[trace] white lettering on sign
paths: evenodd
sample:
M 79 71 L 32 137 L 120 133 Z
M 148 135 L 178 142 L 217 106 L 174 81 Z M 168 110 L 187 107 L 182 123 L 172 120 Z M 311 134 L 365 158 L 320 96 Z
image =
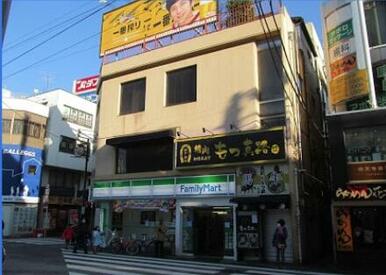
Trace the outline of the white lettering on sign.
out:
M 91 76 L 93 77 L 89 77 L 81 79 L 75 81 L 74 89 L 74 93 L 77 94 L 81 94 L 95 90 L 96 90 L 98 84 L 99 78 L 99 76 Z
M 22 155 L 30 157 L 35 157 L 35 152 L 31 151 L 16 149 L 9 149 L 5 148 L 4 150 L 3 148 L 3 154 L 21 155 Z
M 178 193 L 185 194 L 199 194 L 218 193 L 223 193 L 224 191 L 221 185 L 222 184 L 217 184 L 211 185 L 213 184 L 195 184 L 191 185 L 185 184 L 181 184 L 178 188 Z

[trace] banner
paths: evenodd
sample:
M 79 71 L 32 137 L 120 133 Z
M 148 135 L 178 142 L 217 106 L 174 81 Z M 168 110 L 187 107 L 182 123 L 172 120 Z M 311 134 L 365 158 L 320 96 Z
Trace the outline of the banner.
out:
M 285 156 L 284 133 L 282 128 L 279 129 L 263 131 L 245 132 L 236 134 L 221 136 L 206 136 L 201 138 L 177 140 L 177 146 L 176 150 L 177 154 L 176 164 L 176 168 L 181 168 L 198 166 L 225 165 L 233 165 L 237 163 L 270 162 L 269 161 L 285 160 Z
M 340 251 L 349 252 L 353 251 L 353 241 L 352 237 L 351 218 L 350 212 L 349 208 L 348 208 L 338 207 L 340 208 L 335 208 L 335 218 L 336 230 L 335 234 L 336 239 L 337 251 Z
M 385 186 L 377 185 L 373 186 L 363 185 L 351 185 L 344 188 L 340 188 L 342 187 L 337 188 L 335 192 L 335 198 L 338 200 L 385 200 L 386 198 L 386 188 Z
M 41 176 L 42 166 L 42 158 L 43 150 L 41 149 L 31 147 L 16 145 L 3 144 L 2 149 L 3 164 L 2 175 L 3 175 L 2 198 L 3 202 L 14 202 L 35 203 L 39 203 L 39 196 Z
M 152 1 L 144 0 L 138 0 L 131 3 L 104 14 L 102 25 L 102 31 L 100 53 L 101 57 L 105 54 L 120 50 L 124 48 L 138 44 L 140 40 L 146 39 L 149 40 L 166 35 L 172 34 L 173 32 L 196 27 L 204 24 L 207 22 L 216 20 L 217 10 L 217 0 L 156 0 Z

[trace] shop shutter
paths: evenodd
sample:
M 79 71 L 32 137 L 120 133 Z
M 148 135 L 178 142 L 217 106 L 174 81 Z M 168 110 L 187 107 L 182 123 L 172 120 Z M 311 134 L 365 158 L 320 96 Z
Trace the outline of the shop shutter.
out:
M 290 221 L 290 214 L 289 210 L 268 210 L 265 212 L 264 223 L 264 230 L 263 234 L 264 244 L 264 255 L 266 260 L 270 262 L 276 262 L 276 248 L 272 246 L 272 241 L 275 230 L 277 225 L 277 221 L 284 218 L 288 232 L 287 247 L 285 251 L 285 262 L 293 262 L 292 227 Z

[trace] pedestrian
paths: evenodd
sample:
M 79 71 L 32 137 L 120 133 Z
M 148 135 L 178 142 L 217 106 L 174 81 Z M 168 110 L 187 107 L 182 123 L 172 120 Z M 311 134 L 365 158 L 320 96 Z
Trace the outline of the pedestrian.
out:
M 98 248 L 102 247 L 104 244 L 104 242 L 103 242 L 99 226 L 95 226 L 92 233 L 92 249 L 94 254 L 96 254 Z
M 88 241 L 89 237 L 88 226 L 85 219 L 84 218 L 80 221 L 82 222 L 76 227 L 75 232 L 76 242 L 73 251 L 73 253 L 77 253 L 77 251 L 78 247 L 82 247 L 84 249 L 84 253 L 87 254 L 88 254 Z
M 156 256 L 159 257 L 163 257 L 164 255 L 164 242 L 166 238 L 167 227 L 166 229 L 165 225 L 164 227 L 163 220 L 160 220 L 159 223 L 158 227 L 157 227 L 155 235 L 156 237 L 155 244 Z
M 69 224 L 65 229 L 62 235 L 62 237 L 65 241 L 65 246 L 67 250 L 70 243 L 74 238 L 74 232 L 73 228 L 71 224 Z
M 276 229 L 273 237 L 273 241 L 272 242 L 274 248 L 275 246 L 277 250 L 276 257 L 277 262 L 282 263 L 285 261 L 285 257 L 284 257 L 286 245 L 286 242 L 288 235 L 287 229 L 285 225 L 285 221 L 283 219 L 279 219 L 281 220 L 278 220 Z

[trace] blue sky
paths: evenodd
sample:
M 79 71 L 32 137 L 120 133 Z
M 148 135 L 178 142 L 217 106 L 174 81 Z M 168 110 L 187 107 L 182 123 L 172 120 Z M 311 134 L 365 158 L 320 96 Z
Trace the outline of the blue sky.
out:
M 13 0 L 3 47 L 3 88 L 11 90 L 14 96 L 32 95 L 35 88 L 41 91 L 57 88 L 61 88 L 71 92 L 73 80 L 97 74 L 100 68 L 99 49 L 99 35 L 102 13 L 122 5 L 130 1 L 124 0 L 117 0 L 110 6 L 96 13 L 70 29 L 55 37 L 45 44 L 18 58 L 21 54 L 48 39 L 67 26 L 84 17 L 91 12 L 103 7 L 99 0 Z M 292 16 L 301 16 L 314 23 L 319 34 L 321 34 L 321 26 L 320 7 L 323 0 L 282 0 Z M 50 56 L 52 57 L 13 76 L 10 75 Z M 71 21 L 67 21 L 66 25 L 54 26 L 83 13 L 84 14 Z M 51 31 L 40 34 L 39 33 L 51 27 Z M 68 47 L 68 49 L 56 55 L 56 53 Z M 83 42 L 73 46 L 76 42 L 83 40 Z

